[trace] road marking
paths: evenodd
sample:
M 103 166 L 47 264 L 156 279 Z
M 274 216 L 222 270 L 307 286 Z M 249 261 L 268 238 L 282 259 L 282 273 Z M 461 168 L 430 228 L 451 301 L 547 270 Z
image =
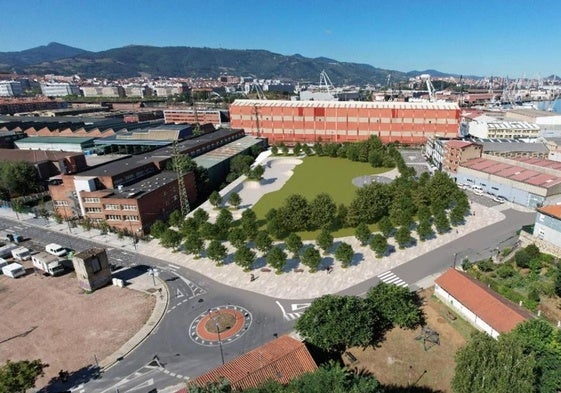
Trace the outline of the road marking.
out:
M 144 388 L 154 385 L 154 380 L 155 379 L 151 378 L 150 379 L 123 392 L 130 392 L 138 390 Z
M 169 268 L 172 269 L 177 270 L 175 269 L 180 269 L 180 267 L 175 265 L 171 264 L 168 263 Z
M 381 274 L 377 276 L 381 281 L 387 284 L 393 284 L 402 287 L 408 287 L 409 285 L 395 274 L 391 271 L 387 271 L 387 272 Z
M 176 290 L 176 298 L 179 298 L 184 296 L 184 295 L 179 289 L 178 287 Z
M 305 303 L 301 304 L 291 304 L 292 311 L 296 311 L 301 310 L 307 308 L 312 304 L 310 303 Z
M 302 312 L 291 312 L 287 313 L 284 308 L 279 301 L 276 301 L 276 303 L 280 308 L 282 312 L 283 316 L 284 319 L 288 321 L 298 319 L 302 314 Z M 304 305 L 303 304 L 292 304 L 292 308 L 293 310 L 295 305 L 297 308 L 295 309 L 302 309 L 305 307 L 299 307 Z M 306 307 L 310 306 L 308 304 Z

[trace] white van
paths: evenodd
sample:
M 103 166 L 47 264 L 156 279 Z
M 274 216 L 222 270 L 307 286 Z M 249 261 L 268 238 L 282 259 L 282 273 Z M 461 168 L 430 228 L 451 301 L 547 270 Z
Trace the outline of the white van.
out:
M 12 250 L 12 257 L 16 260 L 22 261 L 31 259 L 31 253 L 29 249 L 25 247 L 19 247 L 17 248 Z
M 16 278 L 22 276 L 26 274 L 26 272 L 22 265 L 21 265 L 17 263 L 12 263 L 2 268 L 2 273 L 7 276 L 9 277 Z
M 67 254 L 67 250 L 60 245 L 53 243 L 49 243 L 51 244 L 47 244 L 45 248 L 46 252 L 59 257 L 63 256 Z

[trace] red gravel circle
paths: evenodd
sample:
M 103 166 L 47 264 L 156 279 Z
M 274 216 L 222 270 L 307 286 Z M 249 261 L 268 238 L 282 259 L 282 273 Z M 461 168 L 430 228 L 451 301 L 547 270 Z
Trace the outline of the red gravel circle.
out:
M 241 331 L 244 325 L 244 315 L 240 311 L 232 309 L 221 309 L 213 311 L 209 314 L 204 316 L 197 324 L 197 335 L 202 339 L 208 341 L 219 341 L 218 333 L 211 332 L 207 328 L 207 324 L 211 318 L 219 314 L 229 314 L 235 317 L 235 321 L 234 325 L 229 328 L 231 329 L 225 330 L 220 332 L 220 340 L 224 340 L 229 338 L 235 335 Z

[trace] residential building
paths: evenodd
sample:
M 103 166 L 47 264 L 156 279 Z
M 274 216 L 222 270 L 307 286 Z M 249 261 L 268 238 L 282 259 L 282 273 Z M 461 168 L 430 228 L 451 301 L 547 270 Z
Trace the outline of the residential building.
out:
M 314 372 L 317 368 L 316 364 L 304 343 L 289 336 L 282 336 L 230 361 L 223 365 L 196 378 L 189 382 L 188 386 L 197 386 L 202 387 L 209 383 L 216 383 L 225 378 L 230 384 L 233 391 L 240 391 L 252 388 L 257 388 L 271 379 L 282 384 L 286 384 L 306 373 Z
M 483 145 L 483 153 L 489 155 L 504 157 L 509 158 L 526 157 L 548 159 L 549 155 L 549 150 L 547 145 L 542 142 L 543 138 L 539 138 L 531 142 L 528 142 L 522 139 L 488 139 L 471 137 L 465 140 L 479 143 Z
M 512 121 L 500 120 L 494 117 L 486 115 L 483 115 L 476 117 L 468 123 L 468 131 L 470 136 L 480 138 L 516 139 L 517 138 L 536 138 L 540 136 L 541 128 L 536 123 L 524 121 Z
M 49 97 L 62 97 L 72 95 L 80 96 L 81 94 L 80 88 L 77 85 L 69 83 L 62 83 L 53 82 L 49 83 L 45 83 L 41 84 L 41 90 L 43 95 Z
M 21 83 L 18 81 L 0 81 L 0 97 L 13 97 L 22 96 L 23 94 L 23 89 Z
M 443 166 L 442 169 L 447 172 L 455 172 L 460 164 L 465 162 L 470 159 L 479 158 L 482 156 L 483 145 L 473 142 L 458 140 L 450 140 L 445 143 L 444 148 Z
M 556 205 L 550 205 L 538 207 L 535 222 L 533 235 L 538 239 L 546 241 L 561 250 L 561 204 Z
M 435 280 L 435 288 L 434 293 L 442 302 L 455 311 L 463 318 L 476 328 L 497 339 L 500 334 L 511 332 L 518 324 L 534 317 L 530 312 L 511 302 L 495 292 L 486 285 L 455 269 L 451 268 Z
M 242 128 L 250 135 L 268 138 L 270 143 L 278 143 L 282 142 L 286 144 L 323 142 L 354 142 L 368 139 L 371 135 L 376 135 L 384 142 L 398 142 L 406 144 L 423 144 L 430 135 L 453 138 L 458 136 L 460 110 L 457 104 L 444 103 L 372 102 L 303 101 L 237 100 L 230 106 L 231 127 Z
M 539 139 L 544 142 L 548 150 L 548 157 L 546 157 L 550 160 L 561 162 L 561 137 L 545 137 Z
M 82 86 L 81 89 L 84 97 L 125 97 L 125 89 L 121 86 Z

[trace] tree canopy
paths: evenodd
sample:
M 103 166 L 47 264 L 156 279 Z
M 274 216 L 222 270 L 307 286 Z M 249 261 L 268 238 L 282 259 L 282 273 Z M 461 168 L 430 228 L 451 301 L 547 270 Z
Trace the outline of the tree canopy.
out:
M 24 393 L 35 386 L 36 379 L 44 374 L 44 368 L 48 367 L 48 365 L 37 359 L 32 361 L 27 360 L 15 362 L 8 360 L 4 365 L 0 367 L 0 393 Z

